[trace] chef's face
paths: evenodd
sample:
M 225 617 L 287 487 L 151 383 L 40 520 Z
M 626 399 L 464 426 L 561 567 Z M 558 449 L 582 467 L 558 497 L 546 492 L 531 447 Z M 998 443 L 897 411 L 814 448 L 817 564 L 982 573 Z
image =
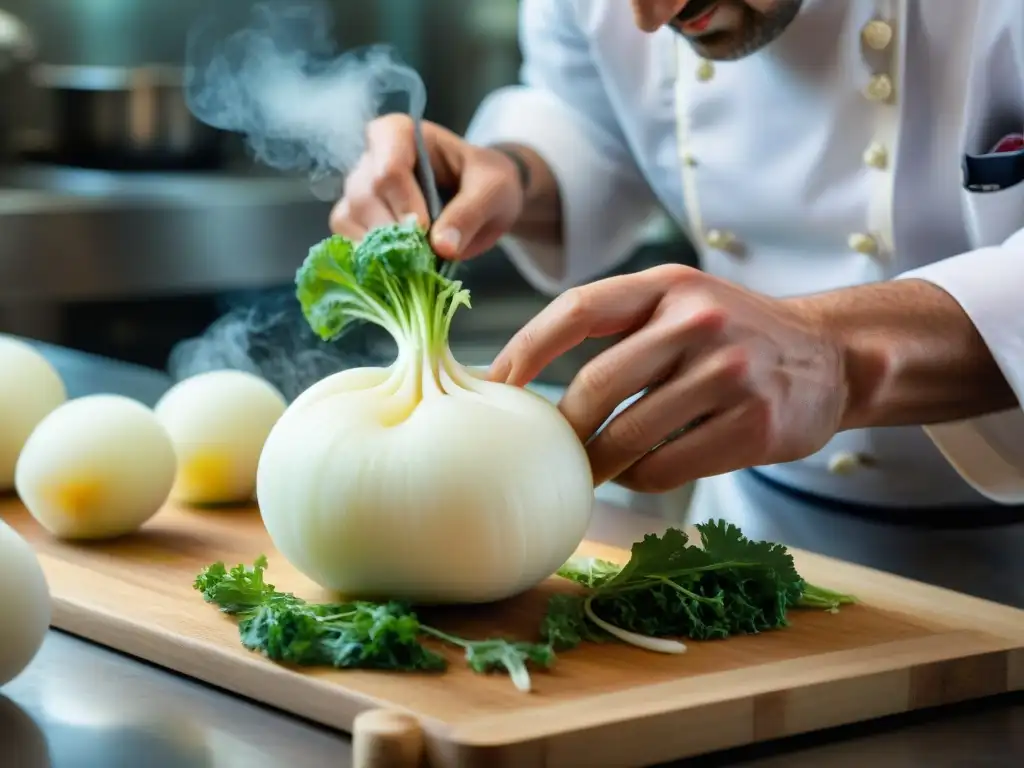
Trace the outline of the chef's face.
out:
M 709 59 L 722 60 L 737 59 L 754 52 L 774 40 L 788 25 L 799 11 L 803 0 L 632 0 L 637 26 L 644 31 L 652 32 L 665 25 L 669 25 L 686 38 L 699 55 Z

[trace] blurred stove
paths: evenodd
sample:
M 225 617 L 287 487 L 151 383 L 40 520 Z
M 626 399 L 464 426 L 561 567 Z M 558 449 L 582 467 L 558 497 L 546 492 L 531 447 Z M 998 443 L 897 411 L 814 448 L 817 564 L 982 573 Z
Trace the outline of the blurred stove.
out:
M 310 244 L 327 235 L 329 204 L 315 199 L 306 180 L 249 172 L 119 172 L 46 165 L 24 165 L 0 169 L 0 329 L 89 351 L 162 366 L 169 345 L 183 334 L 198 333 L 216 317 L 216 296 L 232 291 L 273 288 L 290 283 Z
M 188 30 L 211 5 L 205 0 L 159 3 L 128 0 L 71 3 L 64 0 L 0 0 L 0 9 L 21 22 L 34 40 L 34 56 L 16 93 L 0 76 L 0 106 L 17 103 L 17 121 L 9 128 L 0 119 L 0 139 L 10 138 L 14 157 L 0 156 L 0 330 L 159 368 L 167 366 L 170 351 L 184 339 L 200 335 L 232 308 L 275 305 L 289 313 L 278 335 L 257 340 L 267 350 L 275 345 L 333 366 L 335 352 L 347 359 L 387 359 L 389 344 L 366 329 L 328 351 L 290 348 L 301 325 L 293 293 L 294 273 L 311 245 L 328 234 L 329 204 L 316 198 L 305 178 L 287 178 L 254 166 L 237 137 L 212 135 L 192 118 L 183 102 L 181 83 Z M 340 50 L 387 41 L 423 76 L 429 95 L 426 117 L 461 133 L 480 101 L 493 89 L 519 79 L 518 0 L 376 0 L 372 4 L 325 0 L 334 10 L 333 34 Z M 515 331 L 549 301 L 527 284 L 499 250 L 469 264 L 463 276 L 474 297 L 474 311 L 457 315 L 452 342 L 457 357 L 467 364 L 486 365 Z M 602 342 L 590 343 L 553 364 L 548 380 L 565 383 Z M 255 0 L 219 4 L 215 15 L 244 20 Z M 623 269 L 636 269 L 643 262 L 633 258 Z
M 290 334 L 304 326 L 293 292 L 294 276 L 310 245 L 328 235 L 329 204 L 315 198 L 306 179 L 288 178 L 254 170 L 168 173 L 116 172 L 39 164 L 0 169 L 0 330 L 163 370 L 174 347 L 183 340 L 199 336 L 227 312 L 259 308 Z M 498 248 L 463 266 L 461 277 L 473 293 L 473 311 L 457 313 L 452 334 L 453 352 L 467 365 L 488 365 L 512 335 L 550 300 L 530 287 Z M 347 365 L 348 358 L 380 364 L 393 356 L 391 341 L 367 328 L 349 340 L 351 354 L 341 345 L 319 351 L 321 365 Z M 668 261 L 697 262 L 687 242 L 664 234 L 647 241 L 617 272 L 628 272 Z M 609 340 L 590 340 L 555 362 L 544 373 L 542 381 L 564 385 Z M 294 335 L 277 344 L 305 356 L 314 340 L 307 337 L 300 349 Z
M 192 294 L 212 290 L 233 290 L 289 282 L 311 243 L 327 234 L 329 204 L 315 199 L 306 180 L 252 173 L 129 173 L 55 166 L 21 166 L 0 170 L 0 303 L 36 301 L 54 302 L 116 300 L 130 297 Z

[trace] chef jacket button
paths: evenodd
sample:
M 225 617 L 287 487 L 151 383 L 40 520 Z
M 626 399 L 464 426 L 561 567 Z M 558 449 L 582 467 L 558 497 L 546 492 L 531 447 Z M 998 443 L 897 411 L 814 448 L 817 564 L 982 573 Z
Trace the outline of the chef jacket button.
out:
M 839 452 L 830 457 L 828 463 L 828 470 L 831 474 L 838 475 L 850 475 L 858 469 L 867 465 L 866 459 L 859 454 L 845 451 Z
M 695 156 L 690 153 L 686 153 L 683 157 L 683 161 L 686 166 L 693 167 L 697 165 L 697 160 Z
M 696 70 L 696 77 L 701 82 L 706 82 L 712 79 L 715 72 L 713 63 L 706 59 L 701 61 Z
M 888 163 L 888 153 L 885 147 L 876 142 L 868 146 L 863 153 L 863 160 L 866 165 L 878 169 L 885 169 Z
M 706 234 L 705 239 L 708 246 L 718 250 L 723 250 L 729 248 L 735 241 L 735 237 L 730 233 L 715 229 L 711 229 Z
M 849 236 L 848 241 L 848 245 L 851 250 L 867 255 L 876 255 L 878 251 L 877 241 L 869 235 L 861 233 L 854 233 Z
M 862 30 L 862 38 L 867 46 L 874 50 L 881 51 L 887 48 L 891 43 L 893 36 L 893 28 L 889 23 L 876 19 L 867 23 Z
M 864 95 L 870 100 L 879 102 L 889 100 L 893 92 L 893 86 L 891 78 L 885 74 L 878 74 L 871 77 L 864 91 Z

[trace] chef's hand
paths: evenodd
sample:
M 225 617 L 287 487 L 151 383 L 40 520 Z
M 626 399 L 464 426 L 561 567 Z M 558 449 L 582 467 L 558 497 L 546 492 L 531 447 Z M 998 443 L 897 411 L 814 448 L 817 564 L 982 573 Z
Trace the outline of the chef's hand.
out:
M 523 195 L 516 164 L 502 152 L 472 145 L 444 127 L 424 121 L 422 131 L 439 188 L 457 191 L 431 230 L 432 246 L 440 257 L 450 259 L 472 258 L 490 249 L 515 223 L 523 207 Z M 330 214 L 331 231 L 359 241 L 370 228 L 402 220 L 413 213 L 425 228 L 429 222 L 427 207 L 415 176 L 416 150 L 412 120 L 406 115 L 389 115 L 377 119 L 368 125 L 366 150 L 346 179 L 343 195 Z
M 649 387 L 646 394 L 615 417 L 587 446 L 597 485 L 610 479 L 639 492 L 663 492 L 700 478 L 748 467 L 797 460 L 818 450 L 839 430 L 847 397 L 843 355 L 815 314 L 812 301 L 771 299 L 688 267 L 667 265 L 625 276 L 609 278 L 565 292 L 516 334 L 494 362 L 490 378 L 519 386 L 529 383 L 549 363 L 586 339 L 625 334 L 621 340 L 586 364 L 570 384 L 559 406 L 582 440 L 589 440 L 621 402 Z M 705 420 L 667 442 L 675 433 L 700 419 Z

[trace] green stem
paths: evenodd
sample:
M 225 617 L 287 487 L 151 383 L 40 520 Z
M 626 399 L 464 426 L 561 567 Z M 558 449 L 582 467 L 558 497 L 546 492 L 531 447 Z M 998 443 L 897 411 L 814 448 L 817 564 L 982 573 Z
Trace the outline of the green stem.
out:
M 838 609 L 841 605 L 855 604 L 856 600 L 853 596 L 837 592 L 810 584 L 805 584 L 803 593 L 795 606 L 802 608 L 818 608 L 830 610 Z
M 405 335 L 411 335 L 413 331 L 410 315 L 401 291 L 397 285 L 395 280 L 389 277 L 385 282 L 385 290 L 394 308 L 393 314 L 398 321 L 398 324 Z
M 342 613 L 326 616 L 314 616 L 318 622 L 335 622 L 350 619 L 356 615 L 357 611 L 349 611 L 351 612 Z
M 397 326 L 394 322 L 387 318 L 380 317 L 372 313 L 359 310 L 348 310 L 347 314 L 352 317 L 372 323 L 384 328 L 390 334 L 395 338 L 398 339 L 405 335 L 402 329 Z
M 475 650 L 480 652 L 509 645 L 507 642 L 500 640 L 468 641 L 446 633 L 428 625 L 420 624 L 421 631 L 443 641 L 461 648 L 466 651 Z M 502 654 L 500 662 L 507 672 L 515 687 L 521 691 L 530 692 L 532 685 L 531 678 L 525 662 L 513 652 Z
M 461 648 L 466 649 L 470 647 L 471 643 L 462 639 L 444 632 L 428 625 L 421 624 L 420 627 L 423 632 L 443 641 Z
M 418 281 L 420 289 L 416 295 L 420 298 L 416 303 L 416 309 L 423 332 L 424 345 L 431 359 L 432 368 L 434 367 L 436 354 L 436 327 L 432 315 L 432 310 L 436 303 L 436 297 L 432 279 L 420 277 Z
M 685 588 L 666 577 L 660 577 L 652 580 L 662 583 L 676 591 L 698 602 L 715 605 L 720 605 L 714 598 L 705 597 Z
M 705 566 L 688 568 L 668 572 L 651 577 L 644 577 L 638 581 L 626 582 L 620 585 L 615 583 L 615 577 L 595 590 L 600 594 L 616 594 L 647 589 L 654 583 L 664 580 L 674 580 L 682 577 L 725 570 L 748 568 L 764 568 L 759 564 L 734 561 L 710 564 Z
M 370 293 L 365 290 L 349 275 L 341 270 L 333 269 L 327 271 L 327 275 L 321 275 L 342 286 L 348 291 L 357 296 L 376 312 L 376 317 L 364 317 L 369 321 L 384 326 L 389 332 L 393 332 L 395 313 L 384 304 L 379 301 Z M 355 312 L 351 310 L 347 313 L 355 316 Z
M 446 290 L 437 291 L 437 297 L 433 304 L 432 313 L 432 322 L 435 330 L 434 337 L 436 343 L 441 346 L 442 339 L 446 343 L 448 339 L 448 329 L 444 321 L 446 306 Z

